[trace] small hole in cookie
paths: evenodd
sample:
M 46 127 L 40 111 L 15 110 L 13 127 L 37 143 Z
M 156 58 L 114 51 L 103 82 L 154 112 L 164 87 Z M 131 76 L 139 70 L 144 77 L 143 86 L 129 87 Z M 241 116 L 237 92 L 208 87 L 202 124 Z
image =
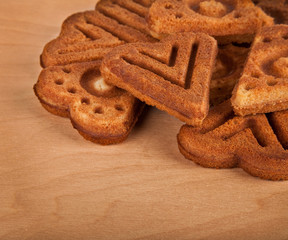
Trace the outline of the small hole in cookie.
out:
M 272 41 L 272 39 L 267 37 L 263 39 L 263 41 L 264 43 L 268 43 Z
M 270 80 L 268 80 L 267 83 L 268 86 L 273 86 L 277 84 L 277 81 L 274 79 Z
M 284 41 L 285 40 L 288 40 L 288 34 L 287 34 L 283 36 Z
M 165 5 L 165 9 L 172 9 L 173 7 L 174 6 L 170 4 L 166 4 L 168 5 Z
M 97 114 L 103 114 L 103 112 L 104 112 L 102 107 L 97 107 L 94 109 L 94 113 Z
M 68 75 L 71 71 L 71 69 L 67 68 L 63 68 L 63 70 L 62 68 L 63 72 L 67 73 Z
M 179 19 L 183 17 L 183 14 L 182 13 L 178 13 L 175 15 L 176 19 Z
M 239 13 L 235 13 L 234 18 L 236 18 L 237 19 L 242 17 L 243 16 Z
M 116 110 L 121 112 L 125 110 L 124 109 L 123 106 L 119 105 L 115 105 L 115 108 Z
M 87 98 L 82 98 L 81 101 L 82 105 L 83 104 L 89 105 L 90 104 L 90 100 Z
M 253 84 L 248 84 L 247 86 L 246 84 L 245 90 L 249 91 L 250 90 L 254 89 L 256 86 Z
M 76 93 L 76 89 L 74 88 L 68 88 L 67 91 L 72 94 L 75 94 Z
M 57 79 L 56 81 L 55 79 L 55 84 L 60 85 L 62 85 L 64 82 L 65 81 L 61 79 Z
M 256 78 L 260 78 L 260 75 L 257 73 L 252 73 L 251 77 Z

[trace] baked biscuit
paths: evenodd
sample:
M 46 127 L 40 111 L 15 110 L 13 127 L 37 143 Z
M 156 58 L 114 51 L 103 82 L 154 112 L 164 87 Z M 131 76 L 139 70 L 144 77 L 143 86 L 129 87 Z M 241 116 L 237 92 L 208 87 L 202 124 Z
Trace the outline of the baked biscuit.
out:
M 214 68 L 210 86 L 210 105 L 214 106 L 230 98 L 232 94 L 232 91 L 236 83 L 239 79 L 243 70 L 244 64 L 246 60 L 248 53 L 250 49 L 249 47 L 240 47 L 231 44 L 227 45 L 218 47 L 218 54 L 216 59 L 216 63 Z
M 250 174 L 264 179 L 277 180 L 288 180 L 288 174 L 288 114 L 288 110 L 266 114 L 260 114 L 253 116 L 240 117 L 234 115 L 230 102 L 226 101 L 211 110 L 200 128 L 196 128 L 186 125 L 182 126 L 177 137 L 180 151 L 187 158 L 204 167 L 217 168 L 225 168 L 240 167 Z
M 223 1 L 217 0 L 185 0 L 181 1 L 173 0 L 156 0 L 149 10 L 148 19 L 148 23 L 151 29 L 151 34 L 155 37 L 160 39 L 169 34 L 180 32 L 189 32 L 189 31 L 206 33 L 217 38 L 218 42 L 222 43 L 237 42 L 251 42 L 256 32 L 264 25 L 273 25 L 273 19 L 264 13 L 260 8 L 255 6 L 250 0 L 227 0 Z
M 85 139 L 105 145 L 123 141 L 128 135 L 136 122 L 139 115 L 142 111 L 144 104 L 125 91 L 112 86 L 107 85 L 101 76 L 99 69 L 101 62 L 100 60 L 87 63 L 70 64 L 64 67 L 60 66 L 52 66 L 44 69 L 40 74 L 38 83 L 35 86 L 35 92 L 44 108 L 50 112 L 65 117 L 70 117 L 72 124 Z
M 98 10 L 94 11 L 88 11 L 74 14 L 66 19 L 63 24 L 60 36 L 46 45 L 41 56 L 41 63 L 43 67 L 52 66 L 63 65 L 80 62 L 86 62 L 101 59 L 114 47 L 127 42 L 131 42 L 146 41 L 151 42 L 156 41 L 149 34 L 147 26 L 143 17 L 140 17 L 132 12 L 130 14 L 126 14 L 127 21 L 133 21 L 130 25 L 120 23 L 118 19 L 113 16 L 109 16 L 102 10 Z M 103 10 L 105 1 L 100 5 Z M 143 29 L 147 28 L 146 33 Z M 138 30 L 135 25 L 139 27 Z
M 288 24 L 288 4 L 287 0 L 253 0 L 253 2 L 263 9 L 267 14 L 274 18 L 274 22 L 277 24 Z
M 101 72 L 105 79 L 108 83 L 124 89 L 128 91 L 136 97 L 145 102 L 167 112 L 185 122 L 192 125 L 200 125 L 207 114 L 209 106 L 209 87 L 213 68 L 217 51 L 217 43 L 213 38 L 205 34 L 185 33 L 170 36 L 158 43 L 143 43 L 129 44 L 115 48 L 105 56 L 101 66 Z
M 234 88 L 232 96 L 232 105 L 235 113 L 242 116 L 250 114 L 263 113 L 284 110 L 288 108 L 288 25 L 275 25 L 275 26 L 263 28 L 256 37 L 247 61 L 245 65 L 243 73 L 239 81 Z
M 105 7 L 110 10 L 111 4 L 108 0 L 98 2 L 99 10 L 80 13 L 75 14 L 65 20 L 59 37 L 52 41 L 46 45 L 41 56 L 41 64 L 44 68 L 41 73 L 37 82 L 34 87 L 35 92 L 44 108 L 50 112 L 60 116 L 70 117 L 73 125 L 85 138 L 94 142 L 106 145 L 121 142 L 126 138 L 132 129 L 142 111 L 144 104 L 128 93 L 115 87 L 110 86 L 103 81 L 99 69 L 103 56 L 114 47 L 129 42 L 148 41 L 152 42 L 157 41 L 150 36 L 144 17 L 134 12 L 148 12 L 148 8 L 152 1 L 140 0 L 136 3 L 132 1 L 126 1 L 126 4 L 131 2 L 133 9 L 125 9 L 125 16 L 122 16 L 123 9 L 115 9 L 112 16 L 105 13 Z M 113 6 L 122 1 L 113 1 Z M 122 19 L 118 19 L 121 14 Z

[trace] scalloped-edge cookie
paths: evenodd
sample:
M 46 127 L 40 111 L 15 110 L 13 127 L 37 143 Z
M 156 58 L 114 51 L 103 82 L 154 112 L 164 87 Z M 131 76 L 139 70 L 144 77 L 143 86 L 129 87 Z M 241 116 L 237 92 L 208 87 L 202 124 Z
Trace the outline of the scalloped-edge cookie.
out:
M 112 86 L 107 85 L 101 76 L 99 68 L 102 61 L 93 61 L 95 62 L 73 64 L 67 65 L 64 68 L 60 66 L 52 66 L 44 69 L 40 74 L 38 83 L 35 86 L 35 92 L 44 108 L 50 112 L 57 115 L 70 118 L 73 125 L 85 139 L 104 145 L 117 143 L 125 140 L 132 129 L 144 107 L 144 104 L 127 92 Z
M 96 11 L 88 11 L 75 14 L 69 17 L 64 21 L 60 35 L 46 45 L 41 56 L 41 64 L 44 68 L 41 73 L 37 82 L 34 87 L 34 91 L 44 108 L 57 115 L 70 118 L 73 125 L 79 132 L 82 136 L 91 141 L 104 145 L 117 143 L 121 142 L 127 138 L 143 109 L 145 104 L 141 102 L 130 94 L 120 89 L 109 85 L 104 81 L 99 69 L 103 56 L 114 47 L 129 42 L 139 42 L 144 41 L 155 42 L 156 40 L 149 35 L 149 31 L 144 18 L 144 14 L 148 12 L 148 8 L 153 1 L 141 0 L 135 2 L 131 0 L 127 1 L 118 0 L 108 1 L 105 0 L 98 2 Z M 110 10 L 112 6 L 113 11 Z

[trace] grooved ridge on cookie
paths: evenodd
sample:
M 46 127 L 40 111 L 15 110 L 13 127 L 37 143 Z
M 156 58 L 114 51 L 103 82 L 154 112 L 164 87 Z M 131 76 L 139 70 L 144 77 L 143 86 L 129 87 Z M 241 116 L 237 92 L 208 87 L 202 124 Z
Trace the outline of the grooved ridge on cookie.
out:
M 197 0 L 191 1 L 185 0 L 181 1 L 173 0 L 156 0 L 149 10 L 148 22 L 152 35 L 158 38 L 162 38 L 163 36 L 177 32 L 187 32 L 191 31 L 196 32 L 203 32 L 215 37 L 219 37 L 219 41 L 224 42 L 232 39 L 238 42 L 247 42 L 252 41 L 254 34 L 264 25 L 273 25 L 273 19 L 264 13 L 260 8 L 255 6 L 250 0 L 228 0 L 224 1 L 214 0 Z
M 131 92 L 136 97 L 167 112 L 192 125 L 200 125 L 208 112 L 209 104 L 209 89 L 210 81 L 217 51 L 217 43 L 213 38 L 205 34 L 185 33 L 175 35 L 172 35 L 158 43 L 143 43 L 129 44 L 115 48 L 105 56 L 101 68 L 101 72 L 107 82 Z
M 253 116 L 239 117 L 234 115 L 229 100 L 211 110 L 200 128 L 194 128 L 187 125 L 182 126 L 178 135 L 178 143 L 181 153 L 187 158 L 205 167 L 222 168 L 240 167 L 252 175 L 257 176 L 261 178 L 275 180 L 288 180 L 288 120 L 288 110 L 284 111 L 267 114 L 261 114 Z
M 236 114 L 241 115 L 245 115 L 278 111 L 288 109 L 288 25 L 276 25 L 271 27 L 265 27 L 257 34 L 245 65 L 243 73 L 239 81 L 233 91 L 233 95 L 231 100 L 233 108 Z

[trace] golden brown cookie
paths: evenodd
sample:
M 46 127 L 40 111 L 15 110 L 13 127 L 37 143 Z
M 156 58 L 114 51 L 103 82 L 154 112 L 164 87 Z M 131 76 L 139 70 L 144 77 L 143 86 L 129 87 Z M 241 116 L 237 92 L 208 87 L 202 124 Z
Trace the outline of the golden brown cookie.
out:
M 87 139 L 94 142 L 102 144 L 113 144 L 123 141 L 128 135 L 132 129 L 142 111 L 144 104 L 125 91 L 106 84 L 101 75 L 99 69 L 102 57 L 114 47 L 129 42 L 148 41 L 152 42 L 157 41 L 150 36 L 143 16 L 145 12 L 148 12 L 148 8 L 152 1 L 140 0 L 137 3 L 133 1 L 125 1 L 133 6 L 133 9 L 127 8 L 125 11 L 117 7 L 118 1 L 120 5 L 123 1 L 119 0 L 109 1 L 99 1 L 96 11 L 89 11 L 72 15 L 64 21 L 60 36 L 46 45 L 41 56 L 41 63 L 44 68 L 41 73 L 37 82 L 34 87 L 35 93 L 44 107 L 50 112 L 60 116 L 69 117 L 74 127 Z M 111 8 L 114 5 L 113 15 L 106 14 L 106 10 Z M 140 14 L 134 14 L 138 11 Z
M 68 64 L 72 63 L 93 61 L 100 59 L 114 47 L 121 44 L 128 42 L 148 41 L 149 42 L 156 41 L 149 34 L 147 26 L 143 17 L 140 17 L 132 12 L 126 14 L 127 21 L 131 21 L 130 25 L 120 22 L 118 18 L 104 14 L 104 10 L 97 10 L 95 11 L 88 11 L 74 14 L 66 19 L 63 24 L 60 36 L 46 45 L 41 56 L 41 62 L 43 67 Z M 104 8 L 106 1 L 100 5 L 101 9 Z M 119 16 L 123 13 L 119 12 Z M 135 25 L 139 27 L 138 30 Z M 146 28 L 146 31 L 142 30 Z
M 232 105 L 235 113 L 242 116 L 250 114 L 262 113 L 278 111 L 288 109 L 288 25 L 275 25 L 275 26 L 263 28 L 256 37 L 244 68 L 243 74 L 233 90 L 232 99 Z
M 54 66 L 46 68 L 40 74 L 38 83 L 35 86 L 35 92 L 44 108 L 50 112 L 65 117 L 70 117 L 72 124 L 79 132 L 83 136 L 88 140 L 105 145 L 115 143 L 121 142 L 128 136 L 144 106 L 141 102 L 125 91 L 106 84 L 101 75 L 99 69 L 101 61 L 93 61 L 95 62 L 71 64 L 64 67 L 58 66 Z
M 205 34 L 184 33 L 169 36 L 158 43 L 143 43 L 129 44 L 115 48 L 105 56 L 101 66 L 101 72 L 107 82 L 111 84 L 127 90 L 136 97 L 150 105 L 152 105 L 173 115 L 191 125 L 200 125 L 207 114 L 209 106 L 209 89 L 210 81 L 217 51 L 217 43 L 213 38 Z
M 178 135 L 178 143 L 181 153 L 187 158 L 204 167 L 217 168 L 225 168 L 240 167 L 250 174 L 264 179 L 277 180 L 288 180 L 288 120 L 288 110 L 284 111 L 267 114 L 261 114 L 253 116 L 240 117 L 234 115 L 230 102 L 226 101 L 211 110 L 200 128 L 196 128 L 186 125 L 182 126 Z
M 241 47 L 230 44 L 228 45 L 218 47 L 218 54 L 216 59 L 216 63 L 214 68 L 210 86 L 210 105 L 214 106 L 230 98 L 232 94 L 232 91 L 236 83 L 239 79 L 243 70 L 244 64 L 250 49 L 249 47 Z
M 274 18 L 275 25 L 276 24 L 288 24 L 288 4 L 287 0 L 253 0 L 253 2 L 263 9 L 267 14 Z
M 217 38 L 220 43 L 237 42 L 251 42 L 256 32 L 264 25 L 273 25 L 273 19 L 264 13 L 260 8 L 255 6 L 250 0 L 227 0 L 223 1 L 217 0 L 185 0 L 181 1 L 175 0 L 156 0 L 149 10 L 148 19 L 148 23 L 151 29 L 151 34 L 155 37 L 160 39 L 168 34 L 179 32 L 188 32 L 190 31 L 206 33 Z

